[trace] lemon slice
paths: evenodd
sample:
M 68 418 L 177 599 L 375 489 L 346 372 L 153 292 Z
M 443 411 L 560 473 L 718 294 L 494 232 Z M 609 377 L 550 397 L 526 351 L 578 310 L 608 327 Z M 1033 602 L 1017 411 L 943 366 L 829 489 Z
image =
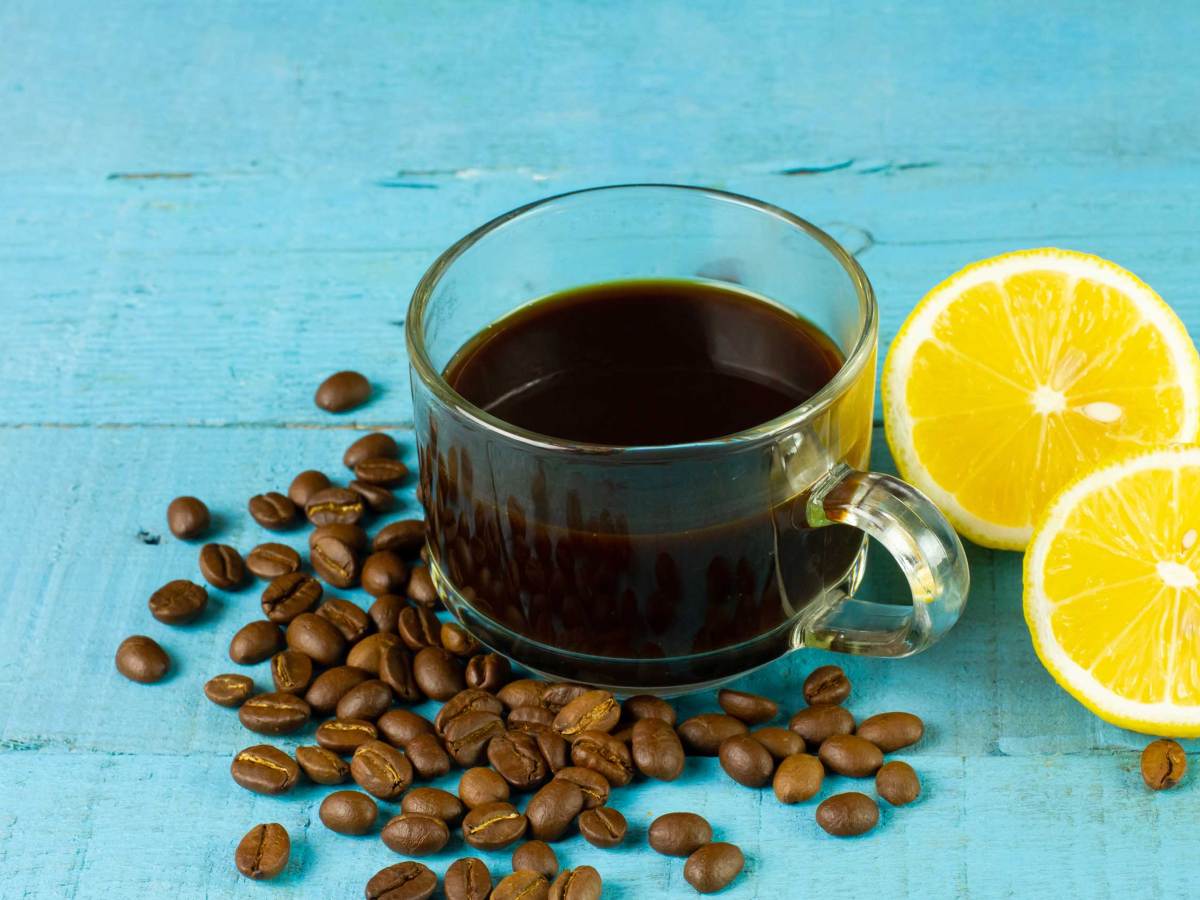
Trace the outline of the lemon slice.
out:
M 1125 269 L 1094 256 L 1054 248 L 1014 252 L 973 264 L 942 283 L 923 298 L 901 328 L 885 362 L 882 385 L 886 435 L 902 476 L 932 497 L 962 534 L 985 547 L 1023 549 L 1046 502 L 1076 474 L 1114 455 L 1166 443 L 1195 441 L 1200 427 L 1200 359 L 1181 321 L 1153 290 Z
M 1143 452 L 1102 465 L 1071 484 L 1050 503 L 1032 538 L 1025 562 L 1024 612 L 1038 656 L 1060 685 L 1101 718 L 1123 727 L 1159 735 L 1200 736 L 1200 447 L 1175 446 Z

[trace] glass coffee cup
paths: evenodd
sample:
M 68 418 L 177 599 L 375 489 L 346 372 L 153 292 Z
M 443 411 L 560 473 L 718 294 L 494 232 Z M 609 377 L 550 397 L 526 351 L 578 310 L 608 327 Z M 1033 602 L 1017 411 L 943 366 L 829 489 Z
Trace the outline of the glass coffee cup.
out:
M 776 207 L 726 192 L 672 185 L 621 185 L 562 194 L 509 212 L 459 240 L 434 263 L 415 291 L 406 322 L 422 500 L 426 507 L 430 572 L 443 603 L 481 642 L 549 678 L 581 681 L 623 692 L 678 693 L 725 681 L 800 648 L 815 647 L 862 655 L 904 657 L 932 645 L 955 623 L 964 608 L 969 583 L 965 554 L 952 528 L 928 498 L 895 477 L 866 471 L 872 433 L 878 322 L 872 287 L 855 259 L 820 229 Z M 637 446 L 587 444 L 536 433 L 507 423 L 458 395 L 445 376 L 454 355 L 482 330 L 533 301 L 578 287 L 633 279 L 732 283 L 809 322 L 832 340 L 845 360 L 827 384 L 793 410 L 734 434 L 680 444 Z M 889 550 L 910 583 L 911 603 L 881 603 L 857 597 L 866 562 L 867 535 Z

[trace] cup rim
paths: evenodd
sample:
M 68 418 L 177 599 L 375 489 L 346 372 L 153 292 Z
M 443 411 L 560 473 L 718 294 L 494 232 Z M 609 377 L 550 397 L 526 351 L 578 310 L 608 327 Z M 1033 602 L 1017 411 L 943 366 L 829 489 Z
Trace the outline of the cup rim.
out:
M 641 458 L 661 458 L 714 450 L 723 452 L 755 448 L 775 440 L 784 432 L 828 407 L 852 385 L 873 353 L 878 310 L 872 286 L 858 261 L 830 235 L 812 223 L 775 205 L 739 194 L 712 188 L 670 183 L 638 182 L 598 186 L 564 192 L 516 207 L 492 219 L 460 238 L 440 255 L 423 275 L 413 292 L 406 318 L 406 340 L 410 366 L 439 400 L 479 426 L 521 444 L 543 451 L 602 456 L 633 454 Z M 801 230 L 817 241 L 842 266 L 854 286 L 862 314 L 861 328 L 841 367 L 823 387 L 804 402 L 770 420 L 732 434 L 698 441 L 660 445 L 607 445 L 565 440 L 518 427 L 480 408 L 455 391 L 434 366 L 426 348 L 423 328 L 425 312 L 437 284 L 455 261 L 488 234 L 543 207 L 570 199 L 603 192 L 638 191 L 648 189 L 692 193 L 750 208 Z

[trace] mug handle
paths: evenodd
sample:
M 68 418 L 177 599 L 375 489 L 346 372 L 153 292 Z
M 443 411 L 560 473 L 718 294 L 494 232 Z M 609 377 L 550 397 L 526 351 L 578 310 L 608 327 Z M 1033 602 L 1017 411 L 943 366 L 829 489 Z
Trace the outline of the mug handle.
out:
M 888 604 L 866 601 L 843 592 L 811 619 L 800 625 L 795 636 L 796 645 L 860 655 L 905 657 L 931 646 L 955 624 L 965 607 L 970 582 L 965 553 L 956 532 L 935 505 L 923 494 L 905 482 L 885 474 L 858 471 L 842 464 L 831 470 L 811 491 L 804 511 L 809 527 L 843 524 L 858 528 L 881 543 L 890 552 L 906 576 L 912 593 L 912 604 Z

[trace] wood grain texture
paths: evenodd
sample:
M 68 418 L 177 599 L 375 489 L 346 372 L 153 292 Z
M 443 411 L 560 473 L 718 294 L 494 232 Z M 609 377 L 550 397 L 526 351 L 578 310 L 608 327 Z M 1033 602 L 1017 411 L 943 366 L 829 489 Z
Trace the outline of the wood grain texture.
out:
M 1200 23 L 1193 3 L 834 4 L 828 3 L 295 3 L 188 4 L 12 0 L 0 6 L 0 323 L 0 455 L 9 477 L 0 492 L 0 894 L 3 898 L 357 896 L 373 871 L 397 859 L 375 838 L 345 839 L 318 824 L 314 786 L 280 800 L 245 793 L 228 778 L 230 756 L 255 739 L 199 692 L 206 677 L 235 668 L 225 654 L 230 635 L 257 610 L 257 590 L 214 594 L 213 608 L 197 625 L 171 630 L 146 614 L 148 593 L 170 578 L 196 577 L 196 547 L 171 539 L 162 518 L 169 498 L 188 491 L 210 501 L 222 539 L 245 550 L 269 536 L 244 515 L 244 500 L 311 465 L 336 473 L 353 428 L 386 425 L 404 439 L 410 412 L 402 327 L 407 298 L 421 272 L 452 239 L 521 201 L 613 180 L 676 180 L 738 190 L 783 205 L 825 227 L 857 253 L 879 293 L 884 346 L 915 301 L 938 280 L 970 261 L 1015 247 L 1051 244 L 1097 252 L 1125 264 L 1154 285 L 1195 333 L 1200 326 L 1200 79 L 1193 68 Z M 846 660 L 856 714 L 910 708 L 927 718 L 929 736 L 906 757 L 926 782 L 915 807 L 889 811 L 869 838 L 834 842 L 815 829 L 811 805 L 785 808 L 720 776 L 712 761 L 690 761 L 683 780 L 617 795 L 633 827 L 627 847 L 605 853 L 569 839 L 559 858 L 600 867 L 609 897 L 691 896 L 679 863 L 646 850 L 643 830 L 657 813 L 695 808 L 748 854 L 747 873 L 721 897 L 869 896 L 1129 898 L 1189 896 L 1195 784 L 1149 796 L 1135 771 L 1144 738 L 1100 723 L 1057 688 L 1035 659 L 1020 615 L 1020 558 L 969 547 L 974 589 L 965 618 L 945 643 L 905 663 Z M 256 821 L 282 821 L 293 834 L 293 863 L 277 884 L 252 884 L 233 871 L 235 842 Z M 111 664 L 117 643 L 134 631 L 159 638 L 178 664 L 166 683 L 146 688 L 118 679 Z M 368 373 L 381 390 L 363 410 L 331 418 L 310 403 L 320 377 L 349 365 Z M 831 655 L 796 654 L 743 680 L 796 708 L 803 676 Z M 876 554 L 869 591 L 901 591 L 898 574 Z M 439 872 L 462 849 L 457 840 L 432 862 Z M 715 708 L 709 695 L 683 700 L 685 711 Z M 878 432 L 874 464 L 892 470 Z

